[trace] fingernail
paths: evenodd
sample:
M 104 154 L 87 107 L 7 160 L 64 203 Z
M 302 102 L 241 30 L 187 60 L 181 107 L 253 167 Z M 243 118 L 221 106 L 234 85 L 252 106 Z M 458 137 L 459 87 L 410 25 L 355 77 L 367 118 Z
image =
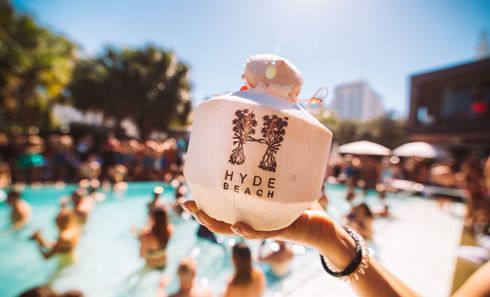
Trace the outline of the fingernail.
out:
M 240 228 L 239 228 L 235 226 L 231 226 L 230 228 L 232 231 L 233 232 L 238 235 L 241 236 L 243 236 L 243 234 Z
M 193 214 L 193 217 L 199 224 L 204 225 L 201 220 L 196 216 L 198 215 Z

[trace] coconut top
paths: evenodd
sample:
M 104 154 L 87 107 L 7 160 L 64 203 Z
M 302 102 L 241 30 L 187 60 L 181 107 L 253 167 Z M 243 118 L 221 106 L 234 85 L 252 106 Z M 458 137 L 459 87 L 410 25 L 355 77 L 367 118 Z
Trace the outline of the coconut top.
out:
M 288 60 L 282 57 L 270 54 L 260 54 L 251 56 L 247 62 L 242 76 L 246 81 L 248 87 L 253 90 L 264 91 L 279 97 L 287 99 L 296 103 L 303 83 L 303 77 L 300 71 Z

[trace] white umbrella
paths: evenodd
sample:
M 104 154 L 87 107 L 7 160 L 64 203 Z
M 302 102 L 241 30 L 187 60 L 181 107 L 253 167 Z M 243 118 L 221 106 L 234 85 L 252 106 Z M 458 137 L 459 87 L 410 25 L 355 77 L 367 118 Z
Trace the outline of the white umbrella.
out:
M 425 142 L 411 142 L 402 145 L 398 147 L 393 151 L 394 155 L 404 157 L 417 157 L 433 159 L 439 158 L 447 156 L 447 153 L 442 149 Z
M 378 144 L 368 141 L 357 141 L 350 143 L 346 144 L 339 147 L 339 152 L 343 154 L 368 155 L 386 156 L 390 155 L 390 149 Z

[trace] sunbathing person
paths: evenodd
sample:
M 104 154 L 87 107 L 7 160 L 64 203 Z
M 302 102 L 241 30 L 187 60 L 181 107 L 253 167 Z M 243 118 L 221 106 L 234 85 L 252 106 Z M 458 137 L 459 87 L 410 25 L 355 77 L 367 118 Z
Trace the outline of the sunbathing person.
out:
M 265 290 L 265 276 L 261 270 L 252 266 L 252 259 L 250 249 L 243 243 L 239 243 L 233 247 L 232 258 L 235 269 L 235 273 L 228 284 L 224 296 L 227 297 L 258 297 L 263 295 Z
M 43 238 L 39 230 L 32 235 L 32 239 L 37 242 L 42 255 L 46 259 L 48 259 L 55 255 L 59 255 L 62 266 L 70 264 L 74 262 L 74 251 L 79 241 L 80 233 L 71 211 L 71 210 L 64 208 L 59 213 L 56 218 L 56 224 L 59 232 L 58 239 L 54 242 L 49 242 Z
M 12 190 L 7 197 L 7 202 L 11 208 L 11 216 L 10 214 L 11 219 L 12 229 L 20 229 L 26 225 L 30 217 L 32 211 L 30 205 L 26 201 L 22 200 L 20 196 L 20 192 L 16 190 Z
M 265 263 L 269 264 L 274 275 L 278 277 L 282 277 L 289 273 L 291 265 L 294 255 L 293 251 L 290 247 L 286 242 L 279 240 L 274 241 L 278 247 L 277 249 L 272 251 L 266 255 L 262 255 L 262 249 L 265 245 L 265 241 L 262 242 L 259 252 L 259 256 L 258 260 Z

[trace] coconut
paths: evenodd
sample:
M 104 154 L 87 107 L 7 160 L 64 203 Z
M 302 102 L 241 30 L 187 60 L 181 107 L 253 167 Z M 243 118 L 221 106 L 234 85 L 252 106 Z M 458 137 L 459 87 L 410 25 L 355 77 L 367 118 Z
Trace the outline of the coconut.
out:
M 319 196 L 319 190 L 323 184 L 333 134 L 298 104 L 298 97 L 304 79 L 299 71 L 289 60 L 273 55 L 255 55 L 248 60 L 243 75 L 247 86 L 240 91 L 220 96 L 204 101 L 196 108 L 186 160 L 184 173 L 193 196 L 199 208 L 215 219 L 231 224 L 242 221 L 257 230 L 275 230 L 291 225 Z

